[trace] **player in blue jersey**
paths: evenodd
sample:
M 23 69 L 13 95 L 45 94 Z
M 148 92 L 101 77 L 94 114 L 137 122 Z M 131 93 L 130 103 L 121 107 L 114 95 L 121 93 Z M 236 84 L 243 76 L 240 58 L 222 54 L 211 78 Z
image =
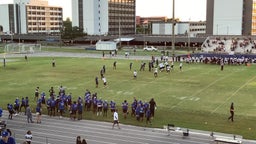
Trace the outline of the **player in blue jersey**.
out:
M 128 111 L 128 103 L 125 99 L 123 103 L 122 102 L 122 107 L 124 119 L 128 118 L 127 117 Z
M 0 141 L 0 144 L 16 144 L 15 139 L 12 137 L 10 135 L 7 131 L 3 131 L 1 134 L 2 137 Z
M 64 112 L 65 106 L 65 104 L 63 100 L 60 100 L 59 104 L 58 105 L 59 112 L 60 114 L 60 118 L 62 118 Z
M 106 116 L 107 118 L 108 105 L 108 103 L 106 99 L 103 103 L 103 117 Z
M 78 120 L 82 120 L 83 104 L 82 102 L 79 102 L 77 105 L 78 116 Z

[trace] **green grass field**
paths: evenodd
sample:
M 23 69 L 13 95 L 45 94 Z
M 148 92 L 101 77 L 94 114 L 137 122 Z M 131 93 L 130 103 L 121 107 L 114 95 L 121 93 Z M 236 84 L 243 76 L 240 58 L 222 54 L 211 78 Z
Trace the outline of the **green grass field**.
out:
M 52 57 L 41 58 L 37 57 L 30 57 L 28 62 L 24 61 L 24 56 L 19 58 L 9 58 L 5 68 L 1 62 L 0 73 L 1 80 L 0 87 L 0 106 L 6 109 L 6 103 L 13 103 L 16 97 L 29 97 L 31 105 L 35 108 L 35 103 L 33 100 L 35 87 L 40 86 L 40 92 L 45 91 L 47 95 L 51 86 L 53 86 L 56 92 L 61 84 L 66 88 L 66 92 L 71 92 L 75 101 L 79 95 L 83 97 L 86 89 L 89 89 L 92 93 L 97 92 L 99 97 L 105 100 L 114 100 L 119 107 L 125 98 L 131 104 L 134 97 L 143 101 L 148 101 L 153 97 L 157 104 L 156 116 L 152 121 L 154 127 L 161 127 L 170 123 L 180 127 L 237 134 L 249 139 L 255 139 L 256 131 L 255 119 L 256 117 L 256 103 L 255 88 L 256 84 L 255 65 L 249 66 L 225 66 L 224 71 L 220 71 L 220 67 L 216 65 L 194 64 L 184 64 L 182 73 L 178 69 L 178 63 L 175 63 L 175 70 L 170 74 L 163 72 L 156 78 L 153 77 L 153 73 L 148 71 L 147 65 L 145 71 L 139 71 L 141 60 L 125 60 L 103 59 L 81 58 L 55 58 L 57 65 L 54 69 L 51 66 Z M 103 88 L 103 82 L 100 80 L 99 88 L 95 88 L 94 78 L 100 74 L 100 69 L 106 64 L 106 76 L 108 84 L 108 88 Z M 88 119 L 104 121 L 113 121 L 110 112 L 108 118 L 98 117 L 90 113 L 84 113 L 84 118 Z M 129 116 L 127 120 L 123 120 L 120 112 L 121 123 L 144 126 L 146 122 L 137 122 L 134 118 Z M 233 123 L 228 121 L 229 113 L 229 108 L 232 101 L 235 105 L 235 118 Z M 137 80 L 133 80 L 133 71 L 129 70 L 129 62 L 133 62 L 133 69 L 138 71 L 138 76 Z M 112 66 L 114 61 L 117 61 L 117 69 L 113 71 Z

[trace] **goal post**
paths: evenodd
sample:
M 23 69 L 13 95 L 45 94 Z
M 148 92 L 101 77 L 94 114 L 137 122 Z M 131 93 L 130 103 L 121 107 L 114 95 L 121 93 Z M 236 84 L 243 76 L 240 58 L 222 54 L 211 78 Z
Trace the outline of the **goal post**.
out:
M 5 47 L 5 53 L 32 53 L 41 52 L 41 44 L 32 44 L 16 43 L 9 43 L 11 44 L 7 44 Z

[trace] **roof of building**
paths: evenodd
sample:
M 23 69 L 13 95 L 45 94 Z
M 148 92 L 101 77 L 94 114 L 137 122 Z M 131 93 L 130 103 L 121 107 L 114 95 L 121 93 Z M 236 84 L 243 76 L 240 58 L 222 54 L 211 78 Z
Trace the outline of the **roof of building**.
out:
M 118 42 L 123 41 L 121 42 L 126 42 L 134 40 L 136 38 L 116 38 L 118 39 L 114 39 L 114 41 Z

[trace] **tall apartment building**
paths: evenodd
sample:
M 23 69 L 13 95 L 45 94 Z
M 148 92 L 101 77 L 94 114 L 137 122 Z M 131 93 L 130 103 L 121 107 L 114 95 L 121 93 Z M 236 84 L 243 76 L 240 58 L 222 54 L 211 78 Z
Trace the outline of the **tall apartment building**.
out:
M 14 0 L 14 4 L 10 4 L 0 5 L 0 24 L 3 28 L 3 32 L 20 34 L 35 33 L 59 33 L 61 28 L 62 28 L 63 16 L 63 12 L 61 7 L 54 6 L 50 6 L 48 5 L 48 1 L 44 0 Z
M 207 0 L 207 17 L 206 19 L 207 23 L 206 34 L 215 35 L 256 35 L 256 0 Z
M 73 0 L 72 3 L 72 26 L 77 26 L 83 28 L 84 32 L 90 35 L 116 35 L 120 34 L 124 35 L 131 34 L 135 34 L 136 27 L 135 24 L 135 8 L 136 0 Z

